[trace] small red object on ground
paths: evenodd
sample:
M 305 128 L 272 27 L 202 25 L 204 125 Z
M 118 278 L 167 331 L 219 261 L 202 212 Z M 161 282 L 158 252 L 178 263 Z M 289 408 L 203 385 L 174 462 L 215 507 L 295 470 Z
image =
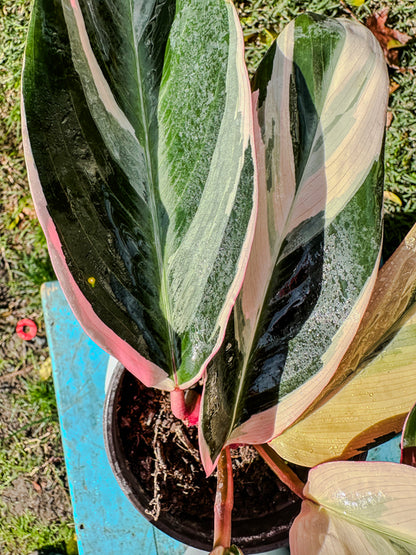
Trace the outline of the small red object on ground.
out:
M 37 327 L 34 321 L 30 319 L 26 318 L 19 321 L 16 326 L 16 332 L 18 336 L 22 339 L 27 341 L 31 340 L 36 336 L 37 332 Z

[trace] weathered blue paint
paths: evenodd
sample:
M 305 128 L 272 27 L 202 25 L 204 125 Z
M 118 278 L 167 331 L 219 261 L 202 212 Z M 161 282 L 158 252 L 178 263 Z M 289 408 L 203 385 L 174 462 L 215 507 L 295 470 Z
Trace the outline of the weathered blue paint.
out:
M 401 450 L 400 446 L 401 438 L 401 433 L 388 441 L 380 445 L 369 450 L 367 456 L 366 461 L 380 461 L 393 462 L 400 463 Z
M 108 356 L 83 331 L 73 315 L 57 282 L 49 282 L 42 286 L 42 297 L 46 328 L 51 358 L 64 450 L 80 555 L 183 555 L 187 548 L 158 530 L 144 519 L 130 503 L 122 492 L 113 475 L 106 457 L 102 428 L 102 415 L 104 399 L 104 385 Z

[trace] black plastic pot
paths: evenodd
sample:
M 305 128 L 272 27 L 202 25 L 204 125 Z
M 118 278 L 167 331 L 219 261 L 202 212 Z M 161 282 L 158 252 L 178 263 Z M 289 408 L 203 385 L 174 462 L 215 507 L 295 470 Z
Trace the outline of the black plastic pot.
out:
M 104 435 L 107 455 L 114 474 L 122 490 L 135 507 L 144 517 L 161 530 L 182 543 L 207 551 L 212 550 L 213 528 L 213 519 L 201 518 L 197 520 L 187 513 L 187 497 L 184 496 L 180 515 L 173 516 L 168 512 L 162 512 L 156 522 L 144 511 L 149 507 L 151 499 L 131 470 L 131 466 L 125 454 L 121 438 L 117 412 L 119 402 L 128 373 L 122 366 L 118 364 L 109 383 L 104 410 Z M 292 521 L 298 513 L 300 506 L 299 502 L 294 502 L 292 495 L 283 492 L 281 503 L 272 507 L 269 514 L 260 518 L 240 519 L 233 517 L 233 537 L 232 542 L 239 546 L 245 553 L 259 553 L 269 551 L 288 544 L 288 534 Z

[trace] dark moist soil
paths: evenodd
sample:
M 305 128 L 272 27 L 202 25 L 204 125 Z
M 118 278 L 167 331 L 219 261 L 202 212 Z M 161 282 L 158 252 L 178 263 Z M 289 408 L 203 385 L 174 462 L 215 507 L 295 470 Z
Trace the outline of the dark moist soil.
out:
M 206 478 L 199 456 L 198 446 L 197 427 L 187 427 L 171 414 L 169 394 L 147 388 L 126 371 L 117 410 L 120 434 L 125 455 L 129 462 L 131 470 L 148 494 L 151 501 L 147 513 L 156 521 L 160 513 L 166 511 L 173 515 L 185 504 L 187 512 L 197 518 L 212 518 L 216 487 L 216 474 Z M 280 481 L 259 456 L 254 448 L 249 446 L 242 446 L 231 450 L 234 479 L 234 500 L 233 519 L 261 517 L 274 508 L 284 509 L 299 501 L 297 497 Z

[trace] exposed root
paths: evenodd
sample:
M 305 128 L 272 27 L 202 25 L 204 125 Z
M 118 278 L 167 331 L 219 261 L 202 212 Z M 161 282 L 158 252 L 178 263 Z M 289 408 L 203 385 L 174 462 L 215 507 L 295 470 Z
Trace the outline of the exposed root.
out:
M 161 505 L 160 501 L 161 495 L 161 486 L 162 482 L 166 482 L 168 470 L 164 460 L 162 444 L 168 440 L 169 431 L 166 427 L 165 423 L 167 422 L 164 416 L 166 409 L 164 406 L 159 416 L 157 419 L 155 424 L 153 441 L 152 443 L 155 455 L 155 468 L 152 474 L 153 478 L 153 497 L 149 504 L 151 508 L 144 510 L 153 520 L 157 521 L 160 515 L 161 509 Z

